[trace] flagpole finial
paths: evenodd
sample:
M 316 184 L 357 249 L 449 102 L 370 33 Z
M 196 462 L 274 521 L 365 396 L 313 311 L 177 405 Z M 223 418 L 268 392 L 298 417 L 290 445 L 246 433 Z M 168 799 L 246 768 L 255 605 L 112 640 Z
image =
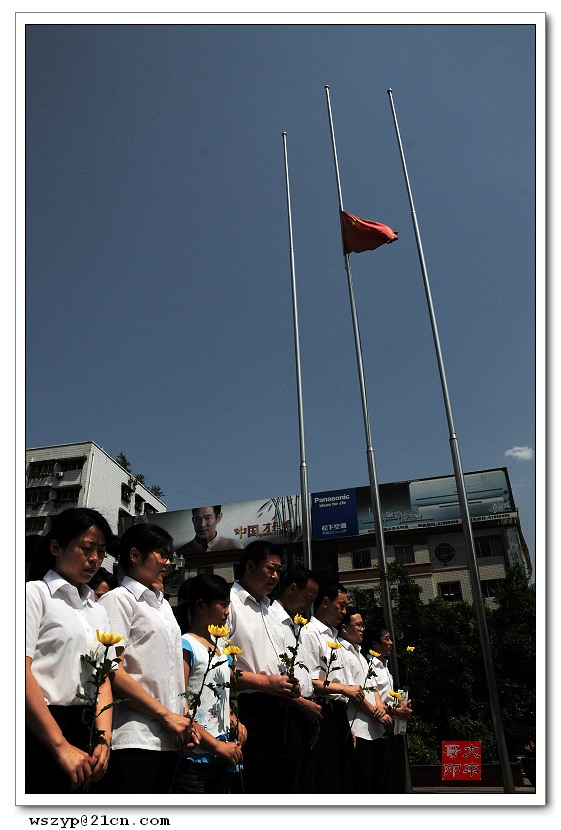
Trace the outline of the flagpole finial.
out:
M 327 92 L 329 89 L 329 85 L 326 84 L 324 87 L 324 88 Z
M 283 131 L 282 134 L 283 137 L 286 137 L 287 135 L 286 131 Z
M 393 92 L 392 88 L 388 88 L 387 92 L 388 94 L 392 94 Z

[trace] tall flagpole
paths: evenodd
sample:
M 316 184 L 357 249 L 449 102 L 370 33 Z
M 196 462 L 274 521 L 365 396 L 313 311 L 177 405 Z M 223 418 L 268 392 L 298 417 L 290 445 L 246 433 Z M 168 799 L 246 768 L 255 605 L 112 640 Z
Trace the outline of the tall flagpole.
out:
M 498 691 L 490 647 L 490 643 L 480 582 L 464 478 L 453 420 L 442 356 L 421 240 L 393 99 L 392 89 L 387 89 L 389 97 L 400 154 L 410 204 L 411 212 L 431 324 L 449 430 L 449 437 L 456 485 L 466 546 L 471 585 L 485 669 L 493 723 L 497 747 L 502 774 L 504 792 L 515 793 L 514 786 L 502 723 Z
M 288 133 L 282 132 L 283 142 L 287 206 L 291 276 L 293 316 L 295 353 L 300 445 L 300 471 L 301 509 L 305 567 L 312 569 L 310 500 L 309 496 L 305 447 L 302 395 L 301 370 L 298 325 L 298 315 L 293 244 L 291 208 L 286 138 Z
M 387 567 L 385 543 L 381 515 L 381 509 L 374 454 L 369 420 L 359 328 L 355 302 L 349 254 L 344 254 L 354 334 L 366 443 L 366 449 L 369 477 L 371 506 L 374 522 L 380 579 L 382 605 L 386 624 L 392 639 L 395 643 L 391 597 Z M 329 90 L 329 86 L 325 85 L 337 185 L 340 212 L 343 210 L 343 204 L 332 117 Z M 390 656 L 391 671 L 395 684 L 399 686 L 399 675 L 395 649 Z

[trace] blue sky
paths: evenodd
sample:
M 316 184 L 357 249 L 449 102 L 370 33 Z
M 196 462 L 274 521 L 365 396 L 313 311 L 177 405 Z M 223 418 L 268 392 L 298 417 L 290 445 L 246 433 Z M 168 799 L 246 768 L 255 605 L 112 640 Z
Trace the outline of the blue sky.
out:
M 378 482 L 453 474 L 448 430 L 409 205 L 387 93 L 392 87 L 424 251 L 464 471 L 507 466 L 530 552 L 535 562 L 536 320 L 544 276 L 536 260 L 536 90 L 535 15 L 449 15 L 444 18 L 370 15 L 367 23 L 323 22 L 323 15 L 305 16 L 309 23 L 250 23 L 240 14 L 232 24 L 194 25 L 190 17 L 124 15 L 116 26 L 111 15 L 27 15 L 26 275 L 26 447 L 93 440 L 114 456 L 123 450 L 135 470 L 162 487 L 170 511 L 205 503 L 231 503 L 299 492 L 300 461 L 282 130 L 287 132 L 299 321 L 306 451 L 311 492 L 368 484 L 365 443 L 324 85 L 329 84 L 344 205 L 349 212 L 390 225 L 400 234 L 397 243 L 351 257 Z

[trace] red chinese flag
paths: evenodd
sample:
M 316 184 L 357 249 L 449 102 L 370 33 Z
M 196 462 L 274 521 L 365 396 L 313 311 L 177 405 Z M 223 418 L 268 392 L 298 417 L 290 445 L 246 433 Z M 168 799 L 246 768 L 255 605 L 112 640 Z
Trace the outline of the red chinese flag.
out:
M 358 253 L 369 250 L 374 250 L 384 244 L 394 242 L 398 237 L 397 233 L 388 226 L 374 221 L 366 220 L 357 217 L 344 211 L 340 211 L 344 253 L 348 254 L 352 252 Z

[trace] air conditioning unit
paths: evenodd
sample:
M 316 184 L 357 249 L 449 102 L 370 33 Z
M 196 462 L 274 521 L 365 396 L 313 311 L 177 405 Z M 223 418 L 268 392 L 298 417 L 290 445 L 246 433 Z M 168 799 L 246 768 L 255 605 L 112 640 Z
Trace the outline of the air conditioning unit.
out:
M 57 471 L 55 474 L 56 478 L 61 479 L 64 477 L 64 472 L 62 471 Z

